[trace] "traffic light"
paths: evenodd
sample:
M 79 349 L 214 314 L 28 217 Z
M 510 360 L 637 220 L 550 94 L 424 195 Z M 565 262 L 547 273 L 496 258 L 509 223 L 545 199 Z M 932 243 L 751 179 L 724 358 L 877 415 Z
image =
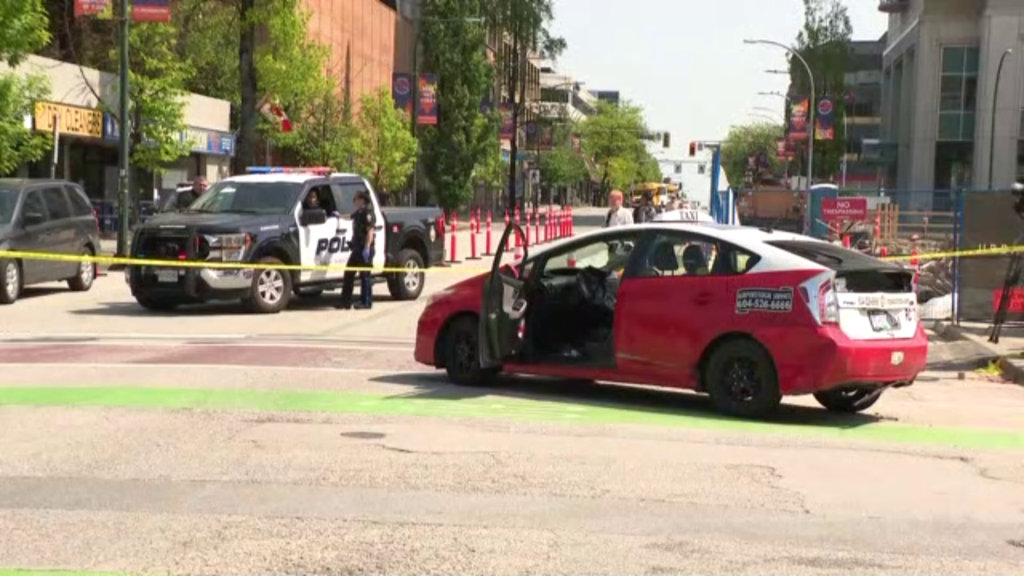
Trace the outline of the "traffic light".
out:
M 663 148 L 667 149 L 670 148 L 670 133 L 666 132 L 665 131 L 662 138 L 663 142 Z
M 697 147 L 696 142 L 690 142 L 689 147 L 689 156 L 692 157 L 696 156 L 696 149 Z

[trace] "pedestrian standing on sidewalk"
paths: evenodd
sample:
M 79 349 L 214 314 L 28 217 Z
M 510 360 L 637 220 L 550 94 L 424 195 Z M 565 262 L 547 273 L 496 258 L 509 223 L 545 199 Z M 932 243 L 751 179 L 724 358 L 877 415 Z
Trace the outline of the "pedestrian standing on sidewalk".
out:
M 341 301 L 339 305 L 340 309 L 351 309 L 355 275 L 353 268 L 362 268 L 359 272 L 361 293 L 361 301 L 354 306 L 358 309 L 371 309 L 373 304 L 372 291 L 372 281 L 369 270 L 372 265 L 375 227 L 375 216 L 371 208 L 371 203 L 369 195 L 366 191 L 361 190 L 356 193 L 353 201 L 354 211 L 352 215 L 353 235 L 350 245 L 351 253 L 343 279 L 343 283 Z
M 620 226 L 632 225 L 634 223 L 632 215 L 629 211 L 623 208 L 624 196 L 620 190 L 612 190 L 609 196 L 609 204 L 610 208 L 606 217 L 605 227 L 610 228 Z
M 206 178 L 202 176 L 198 176 L 193 182 L 192 190 L 185 191 L 178 194 L 175 202 L 177 211 L 183 211 L 187 209 L 208 190 L 209 184 Z
M 653 204 L 653 195 L 651 191 L 645 190 L 642 194 L 642 201 L 640 205 L 635 208 L 633 215 L 633 223 L 639 223 L 653 222 L 657 214 L 657 212 Z

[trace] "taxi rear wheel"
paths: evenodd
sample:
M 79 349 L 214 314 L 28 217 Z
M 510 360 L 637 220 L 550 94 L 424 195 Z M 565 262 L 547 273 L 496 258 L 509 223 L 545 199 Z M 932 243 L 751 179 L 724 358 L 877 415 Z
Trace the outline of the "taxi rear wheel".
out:
M 465 386 L 476 386 L 489 385 L 498 371 L 491 369 L 484 369 L 480 366 L 479 351 L 479 329 L 476 317 L 463 317 L 452 324 L 446 332 L 444 350 L 445 368 L 448 376 L 452 383 Z
M 764 348 L 752 340 L 741 339 L 725 342 L 716 348 L 708 361 L 705 373 L 704 384 L 716 409 L 723 414 L 745 418 L 760 418 L 768 415 L 776 410 L 781 401 L 777 375 L 771 358 Z
M 873 389 L 867 388 L 847 388 L 822 391 L 814 394 L 815 399 L 825 408 L 830 411 L 849 414 L 861 412 L 870 408 L 878 401 L 884 391 L 882 388 Z

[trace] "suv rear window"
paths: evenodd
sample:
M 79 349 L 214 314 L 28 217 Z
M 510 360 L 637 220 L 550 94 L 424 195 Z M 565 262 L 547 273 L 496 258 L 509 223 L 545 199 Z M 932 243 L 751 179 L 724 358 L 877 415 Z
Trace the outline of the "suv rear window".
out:
M 80 189 L 74 186 L 67 186 L 66 188 L 69 199 L 70 199 L 73 213 L 78 216 L 93 215 L 93 208 L 85 193 Z
M 50 220 L 61 220 L 70 217 L 70 209 L 62 187 L 48 187 L 42 189 L 42 194 L 49 212 Z
M 767 241 L 766 244 L 778 248 L 836 271 L 893 270 L 903 270 L 901 266 L 897 264 L 883 261 L 861 253 L 828 243 L 802 240 L 780 240 L 778 241 Z

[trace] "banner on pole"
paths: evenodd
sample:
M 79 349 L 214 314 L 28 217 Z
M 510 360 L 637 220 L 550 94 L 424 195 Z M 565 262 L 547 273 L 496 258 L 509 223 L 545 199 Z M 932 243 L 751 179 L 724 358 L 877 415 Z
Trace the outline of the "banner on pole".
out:
M 834 123 L 835 103 L 831 98 L 823 97 L 817 102 L 817 113 L 815 121 L 815 139 L 829 141 L 834 140 L 835 136 Z
M 513 123 L 511 106 L 507 104 L 501 104 L 500 109 L 502 116 L 502 124 L 500 132 L 500 140 L 504 140 L 511 141 L 513 136 Z
M 527 148 L 533 149 L 538 146 L 539 138 L 539 125 L 535 122 L 529 122 L 525 124 L 526 140 L 526 144 Z
M 131 17 L 134 22 L 157 22 L 166 23 L 171 21 L 170 0 L 132 0 L 132 4 Z
M 418 100 L 417 123 L 424 125 L 437 125 L 438 121 L 438 114 L 436 93 L 437 77 L 435 74 L 425 73 L 420 75 L 418 87 Z
M 413 111 L 412 88 L 413 79 L 411 74 L 403 73 L 393 73 L 392 95 L 396 108 L 405 111 L 410 119 Z
M 539 148 L 542 150 L 552 150 L 554 139 L 554 127 L 549 125 L 546 126 L 542 126 L 540 130 L 539 141 Z
M 790 113 L 789 136 L 790 140 L 795 141 L 807 140 L 809 136 L 809 128 L 808 124 L 809 110 L 809 99 L 805 97 L 798 97 L 793 101 Z
M 74 0 L 74 15 L 76 18 L 81 17 L 95 17 L 99 19 L 109 20 L 113 18 L 113 0 Z

